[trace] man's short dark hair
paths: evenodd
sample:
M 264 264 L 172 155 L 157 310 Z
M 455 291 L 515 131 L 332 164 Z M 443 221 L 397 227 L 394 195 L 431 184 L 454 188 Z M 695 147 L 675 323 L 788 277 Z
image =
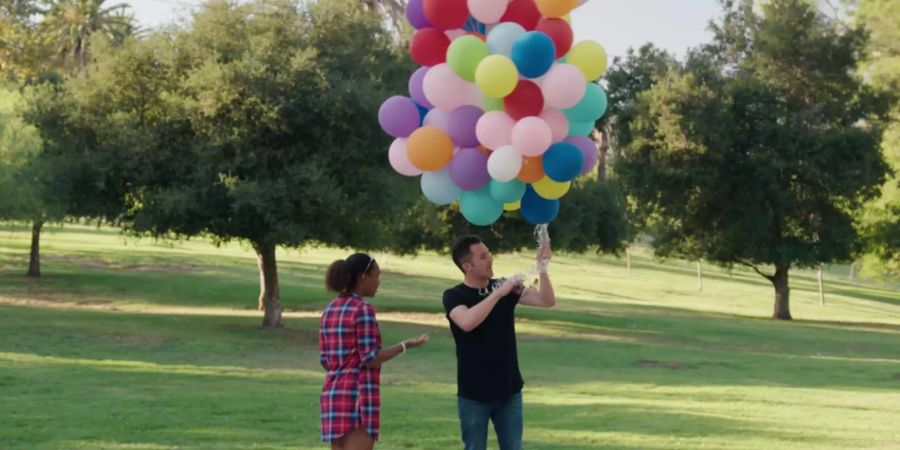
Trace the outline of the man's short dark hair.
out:
M 462 266 L 465 261 L 466 263 L 471 254 L 471 246 L 477 244 L 483 243 L 482 239 L 476 235 L 467 235 L 457 238 L 454 242 L 451 249 L 453 262 L 464 273 Z

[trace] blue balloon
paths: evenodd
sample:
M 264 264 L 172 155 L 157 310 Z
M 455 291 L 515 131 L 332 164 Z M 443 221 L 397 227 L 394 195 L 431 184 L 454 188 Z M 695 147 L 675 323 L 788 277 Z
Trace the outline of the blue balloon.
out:
M 421 126 L 423 122 L 425 117 L 430 110 L 430 109 L 427 108 L 414 101 L 415 104 L 418 110 L 420 117 L 420 126 Z
M 474 225 L 481 226 L 487 226 L 499 219 L 503 212 L 503 203 L 496 201 L 490 194 L 489 188 L 486 185 L 484 188 L 473 191 L 463 191 L 460 200 L 460 210 L 466 220 Z
M 420 180 L 420 185 L 424 196 L 433 203 L 439 205 L 447 205 L 458 199 L 462 191 L 453 183 L 449 175 L 449 170 L 446 168 L 439 171 L 431 172 L 424 172 Z
M 492 54 L 504 55 L 510 58 L 513 46 L 517 39 L 526 32 L 522 26 L 514 22 L 503 22 L 495 26 L 487 35 L 486 42 Z
M 581 123 L 588 122 L 594 122 L 605 114 L 608 104 L 607 94 L 597 83 L 588 83 L 583 97 L 576 105 L 571 108 L 564 110 L 564 114 L 569 118 L 570 122 L 577 122 Z
M 547 34 L 537 31 L 531 31 L 525 33 L 517 38 L 513 45 L 512 49 L 511 58 L 522 75 L 528 78 L 537 78 L 543 75 L 550 69 L 554 62 L 555 58 L 555 45 L 552 40 Z
M 520 211 L 521 215 L 530 223 L 535 225 L 546 224 L 555 219 L 559 212 L 560 206 L 560 202 L 558 199 L 550 200 L 545 199 L 539 196 L 530 185 L 526 188 L 526 192 L 522 199 Z
M 551 146 L 544 154 L 542 160 L 543 167 L 546 175 L 553 180 L 559 182 L 565 182 L 570 181 L 580 174 L 584 162 L 582 154 L 580 150 L 572 144 L 565 142 L 561 142 Z
M 526 184 L 516 179 L 507 182 L 503 182 L 495 180 L 491 180 L 489 188 L 491 196 L 496 200 L 503 203 L 511 203 L 520 200 L 524 194 L 526 189 Z

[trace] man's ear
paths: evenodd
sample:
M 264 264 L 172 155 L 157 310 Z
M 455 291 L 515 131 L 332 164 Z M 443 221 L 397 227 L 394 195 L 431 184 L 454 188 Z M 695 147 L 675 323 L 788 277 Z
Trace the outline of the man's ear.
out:
M 465 275 L 473 266 L 474 265 L 470 262 L 463 262 L 462 265 L 462 270 Z

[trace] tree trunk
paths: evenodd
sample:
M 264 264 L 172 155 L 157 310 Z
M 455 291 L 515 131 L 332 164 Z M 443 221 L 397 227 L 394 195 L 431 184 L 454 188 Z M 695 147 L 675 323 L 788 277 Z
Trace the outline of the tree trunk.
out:
M 775 288 L 775 303 L 774 307 L 773 318 L 779 320 L 791 320 L 789 297 L 790 292 L 788 275 L 789 265 L 781 264 L 776 264 L 776 270 L 774 275 L 769 278 Z
M 698 259 L 696 263 L 697 270 L 698 284 L 698 291 L 702 292 L 703 290 L 703 278 L 702 274 L 701 261 Z
M 823 267 L 820 265 L 818 268 L 817 275 L 819 294 L 820 305 L 823 306 L 825 305 L 825 297 L 823 277 Z
M 630 276 L 631 274 L 631 256 L 630 247 L 626 249 L 626 259 L 627 275 Z
M 595 136 L 597 140 L 597 145 L 599 154 L 598 157 L 598 163 L 597 167 L 598 179 L 601 183 L 606 181 L 607 177 L 607 156 L 609 149 L 609 143 L 608 134 L 604 131 L 597 130 Z
M 855 261 L 850 264 L 849 279 L 850 281 L 854 281 L 855 277 L 855 271 L 856 265 Z
M 33 222 L 32 229 L 32 236 L 28 271 L 26 276 L 37 278 L 41 276 L 40 257 L 40 235 L 44 222 L 37 220 Z
M 264 311 L 263 327 L 268 328 L 283 328 L 282 309 L 280 302 L 280 293 L 278 281 L 277 268 L 275 252 L 275 244 L 270 244 L 260 245 L 254 244 L 254 248 L 257 254 L 260 279 L 259 309 Z

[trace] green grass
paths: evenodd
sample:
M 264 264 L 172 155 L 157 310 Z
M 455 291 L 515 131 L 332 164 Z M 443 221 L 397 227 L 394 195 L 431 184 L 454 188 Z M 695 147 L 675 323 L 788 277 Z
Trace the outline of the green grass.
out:
M 792 271 L 792 323 L 770 321 L 773 288 L 755 273 L 705 267 L 703 292 L 697 292 L 695 265 L 680 260 L 660 264 L 638 250 L 629 276 L 623 260 L 597 255 L 555 255 L 552 271 L 560 302 L 554 310 L 519 309 L 519 354 L 525 381 L 525 449 L 797 449 L 900 448 L 900 292 L 896 285 L 879 286 L 851 283 L 838 268 L 826 274 L 827 306 L 819 306 L 814 273 Z M 331 298 L 321 285 L 325 266 L 347 252 L 333 249 L 279 250 L 279 268 L 287 330 L 263 331 L 255 307 L 258 279 L 254 254 L 236 243 L 217 248 L 203 240 L 164 242 L 125 240 L 115 230 L 71 226 L 48 229 L 44 236 L 43 278 L 38 281 L 23 278 L 29 238 L 24 228 L 6 226 L 0 230 L 0 447 L 6 449 L 58 448 L 163 449 L 325 448 L 318 442 L 318 395 L 323 378 L 318 359 L 316 331 L 318 312 Z M 455 403 L 455 363 L 452 340 L 441 312 L 440 293 L 460 278 L 445 256 L 424 253 L 415 259 L 377 254 L 385 270 L 380 295 L 374 300 L 387 344 L 424 332 L 432 336 L 431 342 L 384 366 L 381 449 L 459 449 Z M 531 255 L 500 255 L 495 266 L 500 275 L 528 267 Z

